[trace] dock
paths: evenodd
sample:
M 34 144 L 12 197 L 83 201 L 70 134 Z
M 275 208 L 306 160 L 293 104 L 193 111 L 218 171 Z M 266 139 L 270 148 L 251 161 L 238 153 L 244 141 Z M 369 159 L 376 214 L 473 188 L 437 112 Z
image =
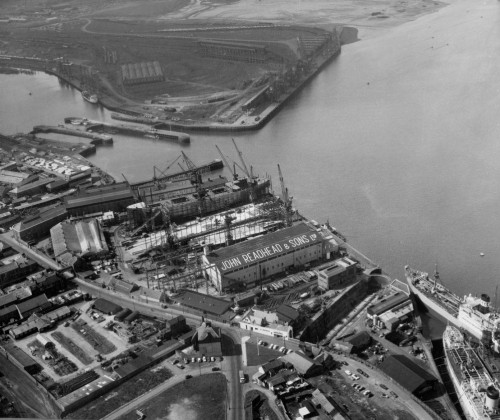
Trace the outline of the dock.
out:
M 119 133 L 151 138 L 160 140 L 161 139 L 175 140 L 182 144 L 190 143 L 190 136 L 185 133 L 162 129 L 158 129 L 153 126 L 143 127 L 145 126 L 117 123 L 108 123 L 72 117 L 69 117 L 64 119 L 65 124 L 82 124 L 87 132 L 92 131 L 92 132 Z
M 97 145 L 102 145 L 113 144 L 113 138 L 109 135 L 97 133 L 93 133 L 86 130 L 77 129 L 73 129 L 68 127 L 62 126 L 58 126 L 38 125 L 33 127 L 32 134 L 43 133 L 54 133 L 72 136 L 86 138 L 91 139 L 91 143 Z

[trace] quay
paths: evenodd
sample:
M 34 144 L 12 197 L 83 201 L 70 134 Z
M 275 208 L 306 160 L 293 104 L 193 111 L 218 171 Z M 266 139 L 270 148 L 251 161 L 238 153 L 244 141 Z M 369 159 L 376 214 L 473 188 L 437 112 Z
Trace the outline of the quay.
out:
M 157 139 L 166 139 L 175 140 L 182 144 L 190 143 L 190 136 L 185 133 L 162 129 L 156 128 L 155 126 L 149 127 L 144 127 L 128 124 L 114 123 L 114 124 L 71 117 L 68 117 L 63 120 L 67 124 L 83 124 L 86 131 L 101 131 L 109 133 L 119 133 L 131 135 L 137 135 Z
M 86 130 L 72 129 L 67 127 L 42 125 L 38 125 L 33 127 L 31 134 L 44 133 L 55 133 L 78 137 L 87 138 L 91 139 L 91 143 L 95 145 L 107 145 L 113 143 L 113 138 L 108 135 L 90 132 Z

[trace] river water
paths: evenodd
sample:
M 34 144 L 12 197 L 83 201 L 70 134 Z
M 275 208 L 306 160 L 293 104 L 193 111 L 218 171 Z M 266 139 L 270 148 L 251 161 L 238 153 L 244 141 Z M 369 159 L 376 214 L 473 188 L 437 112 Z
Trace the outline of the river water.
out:
M 444 283 L 460 294 L 487 292 L 493 297 L 497 283 L 497 259 L 500 255 L 500 187 L 500 121 L 498 117 L 500 108 L 500 2 L 496 0 L 459 0 L 439 11 L 357 43 L 345 46 L 340 56 L 331 64 L 269 123 L 259 132 L 233 134 L 248 164 L 253 164 L 256 173 L 272 175 L 275 191 L 280 191 L 276 163 L 281 165 L 286 184 L 294 197 L 295 205 L 303 214 L 320 222 L 327 220 L 345 234 L 349 241 L 393 276 L 402 279 L 404 264 L 432 272 L 437 261 Z M 108 120 L 110 112 L 84 102 L 79 93 L 50 75 L 0 75 L 0 133 L 29 132 L 35 124 L 59 124 L 67 115 Z M 181 146 L 174 142 L 115 136 L 114 147 L 102 148 L 89 159 L 121 180 L 122 172 L 130 181 L 151 176 L 153 164 L 163 168 L 180 154 Z M 193 133 L 191 145 L 181 148 L 198 164 L 217 157 L 216 144 L 233 159 L 237 158 L 229 135 L 210 135 Z

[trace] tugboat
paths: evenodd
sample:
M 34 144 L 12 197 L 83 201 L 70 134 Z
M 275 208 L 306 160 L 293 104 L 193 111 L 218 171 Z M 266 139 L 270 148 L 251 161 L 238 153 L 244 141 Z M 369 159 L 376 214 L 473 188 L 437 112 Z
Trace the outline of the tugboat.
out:
M 98 102 L 98 98 L 96 94 L 92 94 L 92 93 L 86 90 L 83 90 L 82 93 L 82 97 L 87 101 L 93 104 L 97 104 Z

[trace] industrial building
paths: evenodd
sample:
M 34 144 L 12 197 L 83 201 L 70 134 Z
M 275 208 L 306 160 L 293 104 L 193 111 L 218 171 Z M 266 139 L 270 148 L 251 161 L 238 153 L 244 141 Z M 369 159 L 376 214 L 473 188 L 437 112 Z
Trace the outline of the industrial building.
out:
M 181 294 L 172 298 L 176 302 L 182 305 L 200 312 L 219 316 L 223 314 L 232 306 L 232 302 L 209 295 L 188 290 L 184 290 Z
M 266 279 L 274 275 L 284 272 L 289 268 L 302 267 L 310 262 L 322 259 L 325 254 L 325 249 L 323 245 L 323 238 L 319 232 L 303 222 L 290 227 L 211 252 L 202 256 L 208 277 L 220 292 L 232 287 L 241 287 L 250 288 L 262 283 Z
M 281 59 L 274 54 L 268 51 L 267 46 L 253 43 L 229 41 L 225 40 L 214 40 L 202 40 L 198 41 L 198 50 L 202 56 L 233 61 L 242 61 L 250 63 L 261 63 L 272 60 L 275 61 L 281 61 Z
M 397 382 L 408 391 L 418 397 L 434 388 L 438 381 L 434 376 L 405 356 L 401 355 L 393 355 L 386 358 L 379 366 L 381 370 Z
M 146 62 L 125 64 L 121 66 L 122 80 L 124 85 L 132 85 L 145 83 L 158 82 L 163 81 L 164 77 L 162 69 L 160 64 L 157 60 L 153 62 Z
M 356 280 L 356 263 L 347 257 L 343 257 L 334 261 L 327 266 L 318 271 L 318 287 L 324 291 L 339 288 L 343 288 L 347 285 Z
M 401 291 L 399 291 L 384 298 L 378 302 L 369 306 L 367 309 L 367 317 L 372 320 L 376 326 L 383 327 L 393 331 L 399 323 L 407 319 L 413 312 L 413 305 L 409 295 Z
M 27 217 L 22 221 L 13 226 L 12 229 L 14 236 L 17 240 L 22 240 L 27 242 L 32 241 L 37 241 L 50 235 L 50 228 L 56 224 L 66 219 L 68 214 L 64 206 L 58 206 L 42 212 L 32 217 Z
M 106 255 L 109 251 L 100 223 L 95 219 L 91 219 L 84 221 L 70 222 L 66 221 L 58 224 L 50 229 L 51 238 L 56 259 L 65 266 L 74 265 L 79 258 L 100 258 Z
M 43 178 L 45 179 L 40 179 L 36 181 L 17 186 L 9 192 L 9 195 L 15 198 L 18 198 L 26 196 L 30 196 L 42 193 L 46 191 L 46 186 L 55 180 L 52 178 Z
M 128 206 L 137 201 L 126 183 L 120 183 L 93 189 L 89 189 L 82 192 L 75 196 L 65 198 L 67 211 L 70 216 L 83 216 L 92 213 L 112 211 L 117 212 L 125 212 Z

